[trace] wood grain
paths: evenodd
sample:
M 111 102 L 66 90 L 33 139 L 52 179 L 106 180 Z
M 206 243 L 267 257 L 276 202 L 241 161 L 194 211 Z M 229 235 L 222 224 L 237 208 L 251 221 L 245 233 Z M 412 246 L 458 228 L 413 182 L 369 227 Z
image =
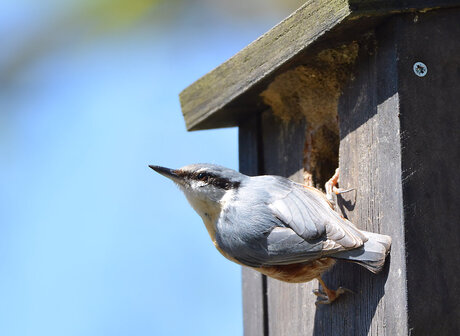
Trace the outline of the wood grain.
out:
M 411 17 L 401 17 L 394 29 L 398 29 L 398 70 L 401 117 L 403 190 L 407 265 L 409 328 L 413 335 L 460 335 L 460 255 L 458 251 L 460 244 L 460 221 L 458 217 L 460 175 L 457 170 L 460 165 L 460 44 L 460 9 L 432 11 L 420 17 L 416 21 Z M 417 61 L 422 61 L 428 66 L 428 74 L 424 77 L 417 77 L 411 67 Z

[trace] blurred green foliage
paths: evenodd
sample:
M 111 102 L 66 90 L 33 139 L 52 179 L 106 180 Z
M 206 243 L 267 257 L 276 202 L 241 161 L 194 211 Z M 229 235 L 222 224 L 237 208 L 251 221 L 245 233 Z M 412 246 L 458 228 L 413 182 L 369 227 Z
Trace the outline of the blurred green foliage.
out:
M 17 27 L 12 27 L 11 30 L 26 29 L 26 34 L 20 34 L 20 38 L 14 41 L 14 47 L 9 49 L 0 61 L 0 88 L 8 86 L 26 67 L 59 48 L 65 47 L 69 44 L 94 43 L 99 39 L 129 33 L 131 29 L 147 28 L 153 30 L 159 27 L 174 24 L 175 20 L 180 19 L 179 14 L 192 8 L 196 10 L 201 8 L 244 21 L 263 18 L 267 16 L 285 17 L 300 6 L 305 1 L 299 0 L 248 0 L 244 1 L 224 0 L 70 0 L 63 2 L 52 0 L 43 0 L 36 6 L 39 10 L 34 16 L 41 18 L 39 26 L 29 30 L 19 23 Z M 17 6 L 23 6 L 26 11 L 31 9 L 20 1 Z

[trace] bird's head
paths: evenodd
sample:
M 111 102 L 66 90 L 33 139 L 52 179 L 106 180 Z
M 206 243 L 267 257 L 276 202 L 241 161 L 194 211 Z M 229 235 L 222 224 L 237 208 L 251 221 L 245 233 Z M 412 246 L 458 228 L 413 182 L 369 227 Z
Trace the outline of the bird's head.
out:
M 247 176 L 231 169 L 216 165 L 210 164 L 193 164 L 177 169 L 171 169 L 159 166 L 150 165 L 149 167 L 164 176 L 174 181 L 184 193 L 195 210 L 201 215 L 208 212 L 211 209 L 220 209 L 224 196 L 232 194 L 238 189 L 240 185 Z

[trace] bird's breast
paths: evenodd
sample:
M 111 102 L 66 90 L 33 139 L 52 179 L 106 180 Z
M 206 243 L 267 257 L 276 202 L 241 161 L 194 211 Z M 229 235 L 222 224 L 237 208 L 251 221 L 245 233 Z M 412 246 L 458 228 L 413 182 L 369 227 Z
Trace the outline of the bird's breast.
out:
M 300 263 L 285 265 L 255 267 L 253 268 L 263 274 L 281 281 L 292 283 L 300 283 L 307 282 L 319 277 L 322 273 L 326 271 L 330 268 L 335 264 L 335 260 L 331 258 L 320 258 L 307 263 Z

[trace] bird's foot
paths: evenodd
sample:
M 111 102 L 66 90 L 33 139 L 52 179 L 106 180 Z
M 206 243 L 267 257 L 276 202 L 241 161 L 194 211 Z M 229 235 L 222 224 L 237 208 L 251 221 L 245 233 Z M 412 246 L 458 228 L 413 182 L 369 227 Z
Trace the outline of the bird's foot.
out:
M 319 298 L 318 299 L 315 303 L 317 306 L 321 304 L 330 304 L 337 299 L 340 295 L 345 293 L 348 292 L 352 292 L 352 291 L 342 287 L 340 287 L 336 290 L 329 290 L 325 293 L 317 289 L 318 290 L 313 290 L 313 294 L 317 296 Z
M 337 168 L 334 175 L 326 182 L 325 186 L 326 192 L 326 196 L 329 202 L 330 202 L 334 205 L 335 205 L 334 196 L 333 198 L 334 193 L 336 195 L 348 192 L 355 190 L 355 188 L 346 189 L 340 188 L 337 187 L 337 186 L 339 179 L 339 168 Z
M 317 296 L 319 298 L 318 299 L 315 303 L 317 306 L 321 304 L 329 304 L 336 300 L 340 295 L 345 293 L 347 292 L 352 293 L 354 292 L 350 290 L 342 287 L 340 287 L 336 290 L 329 289 L 321 278 L 318 278 L 319 281 L 324 291 L 324 292 L 318 289 L 317 290 L 313 290 L 313 294 Z

